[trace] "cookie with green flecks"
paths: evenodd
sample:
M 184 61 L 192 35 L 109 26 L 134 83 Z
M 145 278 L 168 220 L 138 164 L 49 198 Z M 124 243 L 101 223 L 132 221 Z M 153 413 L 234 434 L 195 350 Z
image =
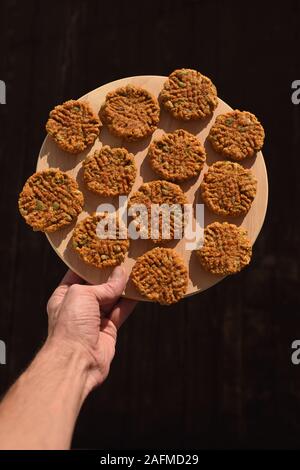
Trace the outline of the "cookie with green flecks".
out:
M 160 138 L 153 141 L 150 145 L 148 155 L 150 160 L 150 164 L 152 168 L 161 178 L 177 182 L 181 182 L 198 175 L 202 170 L 206 158 L 206 154 L 203 146 L 197 137 L 182 129 L 179 129 L 174 132 L 165 134 Z
M 142 238 L 147 239 L 151 239 L 154 243 L 181 238 L 184 231 L 185 221 L 184 205 L 188 202 L 184 193 L 178 185 L 165 180 L 157 180 L 142 184 L 136 192 L 132 194 L 128 204 L 130 211 L 133 211 L 132 215 L 137 228 L 140 232 Z M 141 217 L 140 207 L 144 209 L 144 213 Z M 137 213 L 134 212 L 137 208 Z
M 159 97 L 162 105 L 174 118 L 187 121 L 191 120 L 204 119 L 211 116 L 218 104 L 217 91 L 215 86 L 210 79 L 199 72 L 191 69 L 179 69 L 172 72 L 165 83 Z
M 240 162 L 246 158 L 254 156 L 263 147 L 265 135 L 264 129 L 256 116 L 249 112 L 236 110 L 218 116 L 209 133 L 208 138 L 214 150 L 225 158 Z
M 74 230 L 72 239 L 73 247 L 83 261 L 88 264 L 102 269 L 103 268 L 115 266 L 121 264 L 124 260 L 129 248 L 129 241 L 125 227 L 120 227 L 117 221 L 113 222 L 113 216 L 106 213 L 94 213 L 81 221 L 77 224 Z M 111 225 L 107 222 L 111 216 Z M 111 236 L 109 230 L 111 230 Z
M 235 162 L 225 161 L 218 161 L 210 166 L 207 173 L 205 173 L 203 180 L 200 186 L 201 195 L 208 208 L 217 214 L 225 216 L 234 216 L 245 215 L 249 210 L 256 194 L 257 182 L 251 171 L 242 167 L 241 165 Z
M 131 273 L 131 278 L 134 285 L 140 294 L 152 301 L 158 302 L 163 305 L 169 305 L 178 302 L 187 293 L 188 277 L 187 269 L 181 257 L 177 254 L 175 250 L 168 248 L 157 247 L 145 253 L 137 259 Z
M 213 222 L 204 229 L 204 242 L 203 247 L 196 252 L 204 269 L 213 274 L 224 275 L 234 274 L 240 271 L 250 263 L 252 254 L 252 247 L 246 230 L 233 224 Z
M 105 102 L 100 111 L 101 118 L 108 128 L 110 132 L 120 138 L 130 141 L 135 141 L 143 138 L 153 133 L 156 128 L 159 121 L 160 111 L 159 103 L 153 95 L 143 88 L 129 84 L 112 91 L 107 94 Z
M 20 194 L 18 203 L 20 212 L 26 222 L 36 231 L 53 232 L 69 224 L 76 219 L 78 215 L 82 210 L 84 199 L 76 181 L 67 174 L 57 169 L 50 168 L 50 169 L 35 173 L 28 178 Z
M 125 195 L 129 194 L 134 183 L 137 171 L 134 160 L 134 156 L 124 148 L 112 148 L 107 145 L 96 151 L 83 161 L 83 177 L 88 189 L 97 194 L 104 196 L 108 196 Z
M 99 134 L 102 125 L 100 119 L 93 111 L 87 102 L 76 100 L 69 100 L 62 104 L 55 107 L 50 113 L 46 126 L 46 130 L 60 148 L 65 151 L 72 154 L 77 154 L 85 150 L 88 146 L 92 145 Z

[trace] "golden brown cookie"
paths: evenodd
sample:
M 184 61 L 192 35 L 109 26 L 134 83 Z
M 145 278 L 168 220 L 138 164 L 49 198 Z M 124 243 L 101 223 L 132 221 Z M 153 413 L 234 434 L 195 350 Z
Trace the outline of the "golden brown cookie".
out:
M 148 183 L 144 183 L 131 197 L 128 204 L 129 208 L 133 206 L 142 204 L 146 207 L 148 216 L 147 224 L 139 223 L 137 224 L 141 234 L 144 234 L 144 238 L 152 239 L 156 243 L 172 239 L 182 236 L 184 228 L 184 209 L 183 205 L 187 203 L 186 197 L 181 188 L 176 184 L 165 181 L 156 180 Z M 151 215 L 152 211 L 153 205 L 161 205 L 164 204 L 165 208 L 159 213 L 157 218 L 158 224 L 155 225 Z M 164 220 L 170 221 L 168 239 L 164 235 Z M 152 228 L 152 223 L 157 231 L 157 238 L 153 235 Z M 173 205 L 175 204 L 174 211 L 171 211 Z M 168 216 L 168 212 L 170 209 L 170 219 Z
M 247 231 L 233 224 L 214 222 L 206 227 L 204 231 L 204 244 L 202 248 L 196 251 L 202 265 L 206 270 L 214 274 L 223 275 L 227 275 L 237 273 L 250 263 L 252 252 L 252 247 L 247 235 Z
M 152 169 L 163 179 L 179 182 L 187 180 L 199 174 L 203 167 L 206 156 L 204 148 L 199 140 L 195 136 L 184 130 L 180 129 L 171 133 L 165 134 L 160 138 L 153 141 L 149 148 L 149 156 Z
M 107 94 L 105 102 L 101 110 L 101 115 L 103 122 L 107 125 L 110 132 L 115 135 L 128 141 L 135 141 L 143 138 L 153 133 L 156 128 L 159 121 L 160 109 L 157 99 L 144 89 L 133 85 L 128 85 L 117 89 Z
M 152 301 L 158 302 L 163 305 L 169 305 L 177 302 L 187 293 L 188 276 L 187 269 L 179 255 L 172 249 L 158 247 L 147 252 L 138 258 L 132 270 L 131 277 L 133 283 L 140 294 Z
M 106 196 L 126 195 L 130 193 L 132 187 L 135 180 L 137 170 L 135 164 L 133 155 L 124 148 L 112 148 L 107 145 L 96 151 L 95 150 L 94 154 L 86 158 L 83 162 L 83 177 L 88 189 L 99 195 Z
M 218 161 L 211 166 L 206 173 L 200 186 L 201 195 L 208 208 L 217 214 L 225 216 L 237 216 L 246 214 L 249 210 L 256 194 L 257 182 L 250 170 L 243 168 L 240 164 L 227 161 Z
M 53 232 L 69 224 L 75 219 L 82 210 L 84 201 L 83 194 L 79 191 L 77 183 L 67 174 L 57 169 L 50 168 L 50 169 L 35 173 L 28 178 L 19 197 L 19 209 L 26 222 L 36 231 Z
M 191 69 L 178 69 L 171 73 L 164 85 L 163 89 L 160 94 L 160 100 L 165 109 L 170 112 L 173 117 L 187 121 L 191 120 L 204 119 L 212 114 L 218 104 L 217 92 L 216 88 L 210 79 L 199 72 Z
M 216 120 L 209 133 L 208 138 L 214 150 L 226 158 L 237 161 L 241 161 L 246 158 L 254 156 L 256 152 L 260 151 L 264 143 L 265 132 L 261 124 L 255 116 L 249 112 L 236 110 L 225 114 L 219 115 Z
M 101 238 L 97 227 L 99 223 L 108 217 L 106 213 L 97 214 L 95 213 L 87 217 L 78 223 L 74 229 L 72 241 L 74 249 L 85 263 L 100 268 L 111 267 L 121 264 L 124 260 L 129 248 L 129 239 L 127 238 L 123 239 L 118 237 L 121 232 L 117 221 L 116 226 L 116 238 Z
M 102 124 L 99 119 L 92 110 L 87 102 L 75 100 L 69 100 L 62 104 L 55 107 L 50 113 L 46 126 L 46 131 L 55 141 L 58 146 L 63 150 L 72 154 L 77 154 L 86 149 L 89 145 L 93 144 L 99 133 Z

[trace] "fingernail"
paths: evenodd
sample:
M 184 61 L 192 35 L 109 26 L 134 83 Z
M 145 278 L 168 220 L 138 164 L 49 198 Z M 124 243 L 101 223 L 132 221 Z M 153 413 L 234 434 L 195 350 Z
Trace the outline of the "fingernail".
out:
M 118 266 L 116 267 L 115 267 L 112 273 L 109 277 L 109 280 L 115 280 L 120 279 L 124 277 L 125 272 L 123 268 L 124 267 Z

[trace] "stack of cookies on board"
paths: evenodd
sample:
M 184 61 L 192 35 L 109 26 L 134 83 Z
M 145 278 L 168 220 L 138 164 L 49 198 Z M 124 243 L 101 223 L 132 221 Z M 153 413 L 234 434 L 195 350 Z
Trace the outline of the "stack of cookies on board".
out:
M 129 207 L 142 203 L 148 210 L 148 225 L 144 228 L 140 222 L 138 229 L 159 246 L 141 255 L 136 261 L 131 273 L 132 282 L 141 295 L 150 300 L 165 304 L 171 304 L 180 300 L 187 292 L 188 280 L 188 271 L 183 260 L 175 250 L 161 245 L 167 241 L 163 236 L 160 218 L 156 236 L 152 239 L 151 222 L 151 205 L 156 204 L 178 205 L 182 208 L 188 201 L 180 184 L 200 175 L 204 167 L 206 153 L 202 142 L 194 135 L 181 128 L 180 121 L 209 120 L 218 104 L 217 90 L 211 80 L 197 71 L 189 69 L 179 69 L 170 74 L 157 99 L 145 89 L 132 85 L 118 88 L 107 94 L 98 117 L 87 102 L 80 100 L 70 100 L 56 107 L 51 111 L 46 127 L 47 132 L 61 149 L 72 154 L 79 154 L 94 143 L 104 124 L 110 133 L 128 142 L 138 141 L 150 136 L 158 126 L 161 106 L 177 121 L 179 127 L 174 132 L 166 133 L 151 142 L 146 158 L 159 179 L 141 185 L 129 198 Z M 257 182 L 250 170 L 244 168 L 240 162 L 252 157 L 262 148 L 264 140 L 264 129 L 254 115 L 248 112 L 236 110 L 225 114 L 218 115 L 208 135 L 208 141 L 220 159 L 211 165 L 204 175 L 199 190 L 203 201 L 210 211 L 221 216 L 237 217 L 248 213 L 256 194 Z M 22 216 L 33 229 L 49 233 L 71 224 L 83 210 L 84 197 L 76 181 L 66 173 L 56 168 L 51 168 L 32 175 L 27 181 L 19 197 L 19 209 Z M 86 189 L 100 196 L 110 197 L 130 194 L 137 174 L 134 155 L 125 148 L 119 148 L 103 145 L 101 149 L 89 154 L 82 163 L 82 176 Z M 252 250 L 246 230 L 227 222 L 214 222 L 204 228 L 204 245 L 196 251 L 199 261 L 204 269 L 215 275 L 225 275 L 237 273 L 250 262 Z M 80 221 L 73 230 L 72 243 L 73 248 L 84 262 L 101 269 L 122 264 L 127 254 L 131 242 L 127 235 L 110 239 L 97 236 L 97 224 L 107 221 L 108 213 L 94 213 Z M 175 239 L 176 221 L 172 214 L 169 239 Z M 125 228 L 117 226 L 120 233 Z

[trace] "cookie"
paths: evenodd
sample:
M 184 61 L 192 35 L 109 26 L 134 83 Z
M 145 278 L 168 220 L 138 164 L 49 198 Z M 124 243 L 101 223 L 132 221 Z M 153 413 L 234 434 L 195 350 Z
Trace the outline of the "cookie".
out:
M 214 150 L 226 158 L 236 161 L 241 161 L 246 158 L 254 156 L 256 152 L 260 151 L 264 143 L 265 133 L 261 124 L 255 116 L 249 112 L 236 110 L 225 114 L 219 115 L 216 120 L 209 133 L 208 138 Z
M 107 214 L 103 213 L 97 214 L 95 213 L 87 217 L 77 224 L 74 230 L 72 240 L 73 247 L 83 261 L 90 265 L 100 268 L 112 267 L 121 264 L 124 260 L 129 248 L 129 238 L 119 238 L 121 231 L 117 222 L 116 225 L 116 233 L 115 238 L 100 238 L 100 234 L 97 228 L 99 223 L 108 217 Z M 125 232 L 123 232 L 123 236 L 127 236 Z
M 164 85 L 163 89 L 160 94 L 160 101 L 164 108 L 175 118 L 187 121 L 191 120 L 204 119 L 210 116 L 218 105 L 217 91 L 215 86 L 210 79 L 199 72 L 191 69 L 178 69 L 171 73 Z
M 77 183 L 67 174 L 57 169 L 50 168 L 50 169 L 35 173 L 28 178 L 19 197 L 19 209 L 26 222 L 36 231 L 53 232 L 69 224 L 75 219 L 82 210 L 84 202 L 83 194 L 79 191 Z
M 172 249 L 158 247 L 147 252 L 138 258 L 132 270 L 131 278 L 134 285 L 140 294 L 152 301 L 158 302 L 163 305 L 169 305 L 177 302 L 187 293 L 188 276 L 187 269 L 179 255 Z
M 157 99 L 144 89 L 133 85 L 127 85 L 127 86 L 119 88 L 107 94 L 105 102 L 101 109 L 101 117 L 111 133 L 119 137 L 128 141 L 135 141 L 143 138 L 153 133 L 156 128 L 159 121 L 160 109 Z
M 137 171 L 134 160 L 134 156 L 124 148 L 112 148 L 107 145 L 96 151 L 90 156 L 83 161 L 83 177 L 88 189 L 97 194 L 104 196 L 108 196 L 125 195 L 129 194 L 134 183 Z
M 204 246 L 196 252 L 204 269 L 214 274 L 223 275 L 227 275 L 237 273 L 250 263 L 252 252 L 252 247 L 247 235 L 247 231 L 233 224 L 214 222 L 206 227 L 204 231 Z
M 184 230 L 184 209 L 183 205 L 188 203 L 185 195 L 180 187 L 176 184 L 165 181 L 159 180 L 145 183 L 131 197 L 128 204 L 130 209 L 132 206 L 141 204 L 146 207 L 148 216 L 146 222 L 137 222 L 137 226 L 143 238 L 148 238 L 157 243 L 168 239 L 181 238 Z M 166 205 L 158 215 L 157 219 L 158 223 L 156 225 L 151 214 L 154 205 Z M 169 228 L 169 233 L 165 236 L 164 229 L 164 220 L 170 221 Z M 171 211 L 172 205 L 175 205 L 174 212 Z M 154 228 L 157 232 L 156 234 L 152 233 Z M 170 218 L 167 216 L 170 208 Z
M 46 126 L 46 130 L 60 148 L 65 151 L 72 154 L 77 154 L 83 151 L 89 146 L 92 145 L 99 134 L 102 123 L 92 110 L 87 102 L 75 100 L 69 100 L 62 104 L 55 107 L 50 113 Z
M 246 214 L 249 210 L 256 194 L 257 182 L 250 170 L 243 168 L 240 164 L 227 161 L 218 161 L 211 166 L 206 173 L 200 186 L 201 195 L 208 208 L 215 213 L 224 216 L 237 216 Z
M 180 129 L 171 133 L 165 134 L 159 139 L 153 141 L 150 145 L 148 155 L 150 160 L 150 164 L 153 170 L 163 179 L 179 182 L 187 180 L 199 174 L 203 167 L 206 156 L 204 148 L 199 140 L 195 136 L 184 130 Z

